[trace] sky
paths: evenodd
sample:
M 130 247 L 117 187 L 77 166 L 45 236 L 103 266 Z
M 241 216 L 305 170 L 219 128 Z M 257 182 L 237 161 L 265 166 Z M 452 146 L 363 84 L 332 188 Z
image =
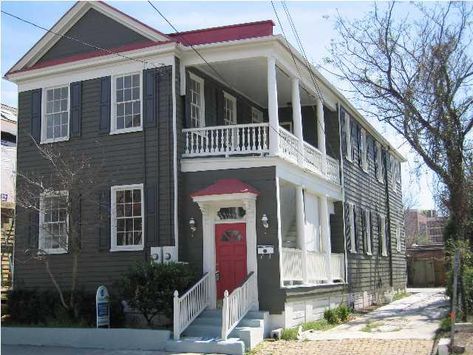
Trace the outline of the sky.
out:
M 179 2 L 153 1 L 154 5 L 162 12 L 179 31 L 270 19 L 276 24 L 274 32 L 280 34 L 282 31 L 269 1 L 250 1 Z M 323 58 L 329 55 L 328 49 L 331 39 L 336 37 L 334 22 L 337 13 L 349 19 L 359 18 L 373 7 L 371 2 L 338 2 L 332 1 L 304 2 L 288 1 L 287 5 L 295 23 L 309 60 L 316 65 L 323 63 Z M 370 121 L 408 160 L 402 167 L 403 194 L 410 202 L 410 207 L 427 209 L 435 207 L 432 191 L 432 175 L 425 169 L 421 169 L 421 174 L 415 173 L 418 159 L 401 137 L 395 134 L 388 126 L 375 121 Z M 43 35 L 44 31 L 1 13 L 1 67 L 2 77 Z M 3 10 L 50 29 L 55 23 L 74 3 L 69 1 L 56 2 L 48 1 L 2 1 L 0 5 Z M 110 5 L 165 33 L 174 32 L 146 1 L 107 1 Z M 17 89 L 15 84 L 2 79 L 1 84 L 1 102 L 17 108 Z M 275 3 L 282 24 L 290 42 L 295 46 L 296 43 L 280 3 Z M 329 74 L 322 72 L 336 87 L 343 88 L 342 84 Z M 400 3 L 401 11 L 404 6 L 407 10 L 408 3 Z M 350 101 L 357 107 L 356 100 Z

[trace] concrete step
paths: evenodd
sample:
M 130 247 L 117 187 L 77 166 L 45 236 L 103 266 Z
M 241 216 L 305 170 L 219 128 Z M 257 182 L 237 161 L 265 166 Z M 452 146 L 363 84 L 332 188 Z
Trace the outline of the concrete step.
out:
M 217 318 L 218 317 L 201 317 L 199 316 L 194 320 L 192 324 L 195 325 L 209 325 L 218 326 L 220 327 L 222 323 L 222 321 L 221 317 Z
M 205 309 L 199 316 L 199 317 L 206 318 L 221 318 L 222 314 L 222 310 L 220 309 Z
M 265 315 L 266 317 L 269 313 L 270 312 L 259 311 L 250 311 L 245 315 L 244 319 L 265 319 Z
M 219 339 L 193 338 L 183 338 L 177 341 L 170 340 L 167 342 L 164 350 L 169 352 L 182 353 L 188 352 L 191 353 L 203 353 L 222 354 L 243 355 L 245 352 L 245 342 L 239 339 L 230 338 L 225 341 Z
M 183 334 L 186 337 L 198 337 L 215 338 L 220 337 L 221 333 L 221 326 L 219 325 L 214 325 L 196 324 L 194 322 L 186 328 Z
M 238 324 L 237 326 L 240 327 L 264 327 L 264 320 L 262 319 L 255 319 L 243 318 Z
M 246 327 L 238 326 L 231 332 L 229 337 L 233 338 L 237 338 L 241 339 L 244 343 L 247 350 L 253 349 L 255 347 L 264 340 L 264 326 L 258 327 Z

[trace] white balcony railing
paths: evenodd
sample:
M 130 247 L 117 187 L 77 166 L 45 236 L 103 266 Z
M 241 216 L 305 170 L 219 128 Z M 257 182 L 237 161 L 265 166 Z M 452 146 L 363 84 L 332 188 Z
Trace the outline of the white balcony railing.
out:
M 179 339 L 181 334 L 204 309 L 209 305 L 210 299 L 210 281 L 209 274 L 206 273 L 195 285 L 180 297 L 177 290 L 174 293 L 173 335 L 175 340 Z
M 257 287 L 257 282 L 255 274 L 251 272 L 243 284 L 239 287 L 233 290 L 230 295 L 226 289 L 225 291 L 222 306 L 222 330 L 221 336 L 223 340 L 226 340 L 228 336 L 231 332 L 249 311 L 256 302 L 256 295 L 255 291 Z
M 299 283 L 303 282 L 303 254 L 302 250 L 291 248 L 282 248 L 282 267 L 283 283 Z
M 183 154 L 183 158 L 189 158 L 211 156 L 264 155 L 270 152 L 269 130 L 270 128 L 268 123 L 258 123 L 254 124 L 244 124 L 221 126 L 203 127 L 183 129 L 185 140 L 185 150 Z M 282 127 L 278 127 L 279 143 L 277 155 L 295 164 L 300 164 L 303 168 L 315 173 L 320 174 L 333 183 L 340 184 L 339 167 L 339 162 L 331 157 L 325 155 L 315 147 L 304 141 L 301 147 L 297 137 Z
M 344 254 L 331 254 L 331 267 L 332 279 L 335 281 L 343 281 L 345 278 L 345 259 Z
M 307 251 L 304 256 L 303 250 L 292 248 L 282 248 L 281 254 L 282 262 L 282 277 L 284 285 L 299 285 L 308 284 L 312 285 L 329 282 L 328 267 L 326 254 L 318 252 Z M 330 265 L 332 281 L 344 281 L 345 269 L 344 254 L 332 254 L 330 256 Z
M 307 252 L 306 258 L 307 266 L 307 281 L 310 283 L 319 283 L 322 281 L 328 281 L 328 276 L 326 268 L 326 258 L 325 254 L 314 252 Z
M 214 156 L 221 155 L 226 156 L 248 154 L 263 154 L 269 152 L 269 146 L 268 133 L 269 123 L 258 123 L 255 124 L 229 125 L 225 126 L 203 127 L 186 129 L 182 130 L 185 135 L 185 148 L 184 157 Z

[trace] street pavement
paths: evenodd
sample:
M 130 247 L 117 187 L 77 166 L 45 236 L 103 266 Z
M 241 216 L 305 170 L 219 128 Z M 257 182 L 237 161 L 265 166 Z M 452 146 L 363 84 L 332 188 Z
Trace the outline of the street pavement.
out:
M 79 348 L 55 347 L 35 346 L 29 346 L 3 345 L 2 343 L 1 350 L 1 354 L 4 355 L 113 355 L 171 355 L 171 353 L 156 351 L 127 350 L 120 350 L 122 351 L 114 350 L 93 349 Z M 196 355 L 188 353 L 185 355 Z

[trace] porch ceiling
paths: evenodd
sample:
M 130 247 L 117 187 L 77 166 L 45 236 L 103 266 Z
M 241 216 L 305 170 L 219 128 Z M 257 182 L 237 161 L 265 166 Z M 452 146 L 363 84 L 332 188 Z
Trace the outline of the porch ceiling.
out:
M 250 59 L 210 63 L 212 67 L 223 77 L 225 86 L 229 85 L 237 91 L 262 107 L 267 109 L 267 102 L 268 98 L 267 91 L 267 62 L 266 58 L 254 58 Z M 278 67 L 277 74 L 278 102 L 280 107 L 285 107 L 292 101 L 291 86 L 291 78 Z M 307 92 L 305 89 L 301 88 L 300 92 L 302 105 L 314 105 L 315 101 Z M 195 66 L 210 76 L 221 82 L 222 80 L 207 64 Z

